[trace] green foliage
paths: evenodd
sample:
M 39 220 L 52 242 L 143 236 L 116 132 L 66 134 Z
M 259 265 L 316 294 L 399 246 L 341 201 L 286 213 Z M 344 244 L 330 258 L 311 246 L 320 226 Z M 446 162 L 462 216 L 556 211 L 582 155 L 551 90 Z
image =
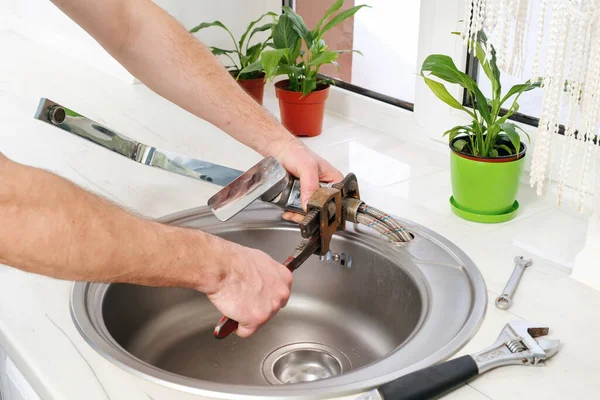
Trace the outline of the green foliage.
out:
M 261 42 L 251 45 L 250 44 L 253 38 L 257 33 L 272 30 L 277 22 L 277 14 L 269 11 L 250 23 L 238 42 L 229 29 L 224 24 L 219 21 L 207 22 L 202 23 L 190 30 L 191 34 L 210 27 L 218 27 L 223 29 L 228 33 L 232 40 L 234 48 L 229 50 L 213 47 L 209 47 L 214 55 L 223 55 L 229 58 L 233 64 L 226 67 L 236 74 L 237 79 L 250 79 L 259 77 L 264 70 L 260 61 L 260 57 L 265 48 L 272 46 L 272 40 L 273 36 L 272 32 L 266 39 Z M 257 24 L 267 17 L 271 17 L 273 21 L 256 27 Z M 237 54 L 237 61 L 231 56 Z
M 467 113 L 472 119 L 472 124 L 454 127 L 443 133 L 452 141 L 460 136 L 453 144 L 455 150 L 473 155 L 487 157 L 495 157 L 518 154 L 521 149 L 521 139 L 518 129 L 529 138 L 526 132 L 514 123 L 506 122 L 510 116 L 514 115 L 519 109 L 518 100 L 522 93 L 541 87 L 541 81 L 533 82 L 528 81 L 514 86 L 502 97 L 501 74 L 497 65 L 496 52 L 493 46 L 487 40 L 486 34 L 482 30 L 478 35 L 476 41 L 469 40 L 468 46 L 474 52 L 486 76 L 490 80 L 492 89 L 492 99 L 486 99 L 477 84 L 471 77 L 458 69 L 449 56 L 436 54 L 428 56 L 423 63 L 421 70 L 421 75 L 425 83 L 438 98 L 449 106 Z M 476 105 L 472 110 L 463 106 L 461 102 L 451 95 L 444 84 L 430 78 L 432 76 L 451 84 L 456 84 L 465 89 L 472 103 Z M 503 105 L 513 97 L 512 103 L 508 106 L 504 115 L 500 116 Z
M 332 64 L 340 68 L 336 61 L 341 53 L 355 51 L 353 50 L 330 50 L 323 39 L 326 32 L 352 16 L 360 9 L 368 6 L 364 5 L 356 6 L 344 11 L 338 12 L 343 5 L 344 0 L 337 0 L 326 12 L 313 30 L 308 28 L 301 16 L 288 7 L 283 7 L 283 12 L 273 27 L 273 43 L 269 45 L 272 49 L 263 52 L 260 60 L 264 68 L 267 78 L 271 80 L 280 75 L 287 75 L 290 82 L 289 90 L 301 92 L 305 95 L 317 89 L 318 85 L 326 82 L 318 79 L 319 70 L 323 65 Z M 250 65 L 240 72 L 252 71 L 254 67 Z

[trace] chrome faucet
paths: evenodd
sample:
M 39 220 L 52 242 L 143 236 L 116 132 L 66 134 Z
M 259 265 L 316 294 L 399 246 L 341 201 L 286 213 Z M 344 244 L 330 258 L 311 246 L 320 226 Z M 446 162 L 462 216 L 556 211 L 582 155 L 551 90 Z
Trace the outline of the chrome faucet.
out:
M 225 188 L 210 199 L 209 204 L 217 217 L 223 221 L 229 219 L 258 199 L 276 204 L 285 210 L 303 212 L 300 202 L 300 181 L 289 174 L 274 157 L 267 157 L 245 172 L 167 151 L 139 142 L 98 123 L 66 107 L 42 97 L 34 118 L 48 123 L 65 131 L 85 139 L 136 162 L 199 180 L 206 181 Z
M 87 118 L 80 114 L 48 99 L 42 98 L 35 114 L 35 118 L 48 123 L 72 134 L 88 140 L 105 148 L 139 163 L 200 180 L 213 183 L 220 186 L 226 186 L 241 175 L 242 171 L 237 170 L 170 152 L 139 142 Z

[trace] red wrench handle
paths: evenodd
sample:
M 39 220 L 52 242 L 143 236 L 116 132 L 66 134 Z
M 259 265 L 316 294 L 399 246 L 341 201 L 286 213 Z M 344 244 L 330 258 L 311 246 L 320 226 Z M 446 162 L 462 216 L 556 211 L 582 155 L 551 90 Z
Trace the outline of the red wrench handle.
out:
M 221 319 L 214 329 L 214 336 L 218 339 L 222 339 L 228 336 L 236 331 L 239 325 L 237 321 L 224 316 Z M 292 272 L 293 272 L 296 267 L 295 259 L 293 256 L 289 256 L 283 264 L 285 266 Z
M 292 272 L 302 265 L 307 259 L 319 249 L 320 243 L 320 239 L 319 235 L 316 235 L 308 240 L 304 240 L 296 249 L 293 254 L 286 259 L 283 264 L 285 266 Z M 229 318 L 224 316 L 215 327 L 213 334 L 218 339 L 223 339 L 236 331 L 239 325 L 238 322 Z

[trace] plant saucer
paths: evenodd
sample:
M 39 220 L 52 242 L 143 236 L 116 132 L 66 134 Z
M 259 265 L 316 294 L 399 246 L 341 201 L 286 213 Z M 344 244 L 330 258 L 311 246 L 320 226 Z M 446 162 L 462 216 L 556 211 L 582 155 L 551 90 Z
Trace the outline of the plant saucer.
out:
M 506 213 L 493 215 L 485 214 L 479 214 L 471 212 L 461 209 L 455 201 L 452 195 L 450 198 L 450 202 L 452 210 L 456 215 L 466 220 L 482 223 L 499 223 L 506 222 L 514 218 L 519 208 L 519 203 L 515 200 L 512 207 Z

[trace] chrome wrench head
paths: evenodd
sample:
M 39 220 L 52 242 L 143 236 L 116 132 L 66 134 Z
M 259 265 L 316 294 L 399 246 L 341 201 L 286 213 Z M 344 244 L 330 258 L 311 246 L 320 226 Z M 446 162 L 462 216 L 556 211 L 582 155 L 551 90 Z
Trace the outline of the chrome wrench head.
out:
M 214 195 L 209 199 L 208 204 L 211 210 L 218 219 L 222 221 L 227 221 L 258 199 L 269 201 L 282 192 L 290 182 L 290 176 L 285 169 L 274 157 L 267 157 L 262 160 Z
M 539 337 L 546 336 L 549 332 L 549 328 L 545 327 L 525 321 L 512 321 L 505 326 L 495 343 L 486 349 L 472 356 L 478 366 L 480 374 L 494 368 L 507 365 L 525 365 L 536 366 L 543 365 L 546 360 L 552 357 L 559 351 L 561 342 L 558 340 L 548 339 Z

